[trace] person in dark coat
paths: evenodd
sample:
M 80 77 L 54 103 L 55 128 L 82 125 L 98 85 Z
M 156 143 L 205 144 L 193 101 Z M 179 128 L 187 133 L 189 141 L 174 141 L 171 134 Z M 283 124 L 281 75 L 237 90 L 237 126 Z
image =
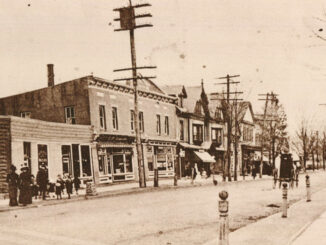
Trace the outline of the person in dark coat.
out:
M 77 196 L 78 195 L 78 191 L 80 187 L 81 182 L 78 176 L 75 176 L 74 179 L 74 185 L 76 192 Z
M 31 175 L 32 183 L 32 198 L 33 196 L 36 200 L 38 196 L 38 186 L 35 180 L 35 179 L 34 175 Z
M 70 175 L 68 175 L 65 183 L 66 187 L 66 191 L 68 195 L 68 199 L 72 198 L 69 196 L 72 194 L 73 188 L 73 180 L 72 180 Z
M 48 181 L 48 175 L 45 168 L 45 165 L 42 164 L 40 167 L 39 171 L 38 171 L 36 179 L 38 187 L 39 187 L 39 192 L 40 190 L 43 200 L 47 199 L 46 198 L 47 187 Z
M 10 172 L 7 176 L 6 181 L 8 183 L 9 191 L 9 196 L 10 200 L 9 202 L 9 206 L 18 206 L 17 198 L 17 194 L 19 181 L 19 177 L 17 173 L 14 171 L 16 171 L 16 167 L 13 165 L 11 165 L 10 168 Z
M 255 178 L 257 173 L 255 164 L 253 164 L 252 167 L 252 174 L 254 180 Z
M 25 207 L 27 204 L 31 204 L 32 200 L 31 195 L 31 188 L 32 184 L 31 175 L 27 166 L 21 168 L 21 172 L 22 171 L 19 177 L 19 187 L 20 191 L 19 198 L 19 203 L 24 205 Z

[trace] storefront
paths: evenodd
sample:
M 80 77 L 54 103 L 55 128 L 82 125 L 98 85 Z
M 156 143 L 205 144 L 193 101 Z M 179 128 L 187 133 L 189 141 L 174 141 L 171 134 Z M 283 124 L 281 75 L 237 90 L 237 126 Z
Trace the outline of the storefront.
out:
M 148 141 L 144 146 L 145 150 L 144 153 L 148 171 L 148 179 L 154 178 L 154 170 L 156 166 L 158 170 L 159 177 L 173 177 L 175 172 L 176 150 L 176 143 L 174 142 L 152 141 Z
M 213 174 L 218 174 L 223 172 L 223 166 L 225 165 L 226 153 L 225 149 L 222 147 L 217 147 L 216 145 L 212 144 L 209 150 L 210 155 L 214 156 L 215 160 L 216 161 L 212 164 L 212 168 L 211 170 L 215 173 Z
M 258 174 L 259 173 L 259 169 L 260 159 L 258 162 L 257 157 L 259 153 L 260 156 L 260 147 L 247 145 L 241 145 L 242 159 L 241 169 L 240 171 L 242 175 L 243 173 L 243 172 L 247 175 L 252 173 L 252 170 L 254 167 Z
M 99 180 L 100 183 L 110 183 L 114 182 L 134 180 L 135 178 L 135 163 L 137 162 L 135 156 L 135 145 L 133 144 L 134 138 L 130 136 L 110 135 L 101 135 L 98 139 L 99 143 L 97 149 L 98 164 Z

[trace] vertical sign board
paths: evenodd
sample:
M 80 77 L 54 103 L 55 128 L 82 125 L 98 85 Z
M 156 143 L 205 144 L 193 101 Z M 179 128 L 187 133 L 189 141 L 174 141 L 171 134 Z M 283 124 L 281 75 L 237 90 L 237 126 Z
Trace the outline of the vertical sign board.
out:
M 121 29 L 128 30 L 134 29 L 135 25 L 134 10 L 133 8 L 129 7 L 125 8 L 123 8 L 119 10 L 120 14 L 120 23 Z

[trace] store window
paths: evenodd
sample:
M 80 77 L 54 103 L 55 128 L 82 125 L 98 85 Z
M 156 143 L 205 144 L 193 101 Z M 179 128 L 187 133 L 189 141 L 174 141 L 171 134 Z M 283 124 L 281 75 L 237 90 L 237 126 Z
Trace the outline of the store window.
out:
M 159 171 L 162 171 L 173 170 L 173 158 L 172 151 L 171 147 L 157 147 L 157 152 L 156 150 L 157 156 L 157 166 Z
M 31 171 L 31 143 L 29 142 L 23 142 L 24 154 L 24 165 L 27 165 Z
M 79 145 L 77 144 L 73 144 L 72 147 L 73 164 L 73 173 L 74 177 L 79 176 L 77 177 L 81 177 L 80 164 L 79 147 Z
M 131 173 L 133 172 L 132 155 L 131 149 L 115 148 L 114 147 L 112 154 L 113 165 L 114 173 L 117 174 Z
M 103 105 L 99 105 L 99 112 L 100 124 L 100 128 L 106 130 L 107 126 L 106 125 L 106 119 L 105 110 L 105 106 Z
M 69 145 L 62 145 L 61 149 L 62 155 L 62 163 L 63 175 L 68 174 L 72 175 L 71 157 L 71 146 Z
M 46 166 L 48 166 L 48 154 L 47 145 L 40 145 L 39 143 L 38 148 L 38 167 L 40 167 L 43 163 Z
M 82 168 L 82 172 L 83 176 L 92 176 L 91 166 L 90 155 L 90 151 L 89 146 L 83 145 L 81 147 Z
M 165 116 L 165 129 L 164 127 L 165 131 L 164 129 L 166 135 L 169 135 L 169 117 L 167 116 Z
M 116 107 L 112 107 L 112 121 L 113 129 L 118 130 L 118 118 L 117 109 Z
M 154 171 L 154 162 L 153 147 L 151 146 L 147 146 L 147 160 L 148 170 L 150 171 Z
M 68 106 L 70 107 L 65 107 L 65 122 L 68 124 L 76 124 L 75 112 L 75 108 L 72 106 Z
M 161 119 L 160 115 L 156 115 L 156 131 L 159 136 L 161 133 Z

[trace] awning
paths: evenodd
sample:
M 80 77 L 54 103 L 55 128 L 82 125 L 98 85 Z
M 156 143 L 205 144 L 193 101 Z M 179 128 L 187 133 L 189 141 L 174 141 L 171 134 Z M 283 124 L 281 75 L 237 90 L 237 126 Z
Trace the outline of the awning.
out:
M 213 158 L 208 152 L 202 151 L 194 151 L 194 152 L 196 155 L 202 162 L 209 163 L 215 162 L 214 156 Z

